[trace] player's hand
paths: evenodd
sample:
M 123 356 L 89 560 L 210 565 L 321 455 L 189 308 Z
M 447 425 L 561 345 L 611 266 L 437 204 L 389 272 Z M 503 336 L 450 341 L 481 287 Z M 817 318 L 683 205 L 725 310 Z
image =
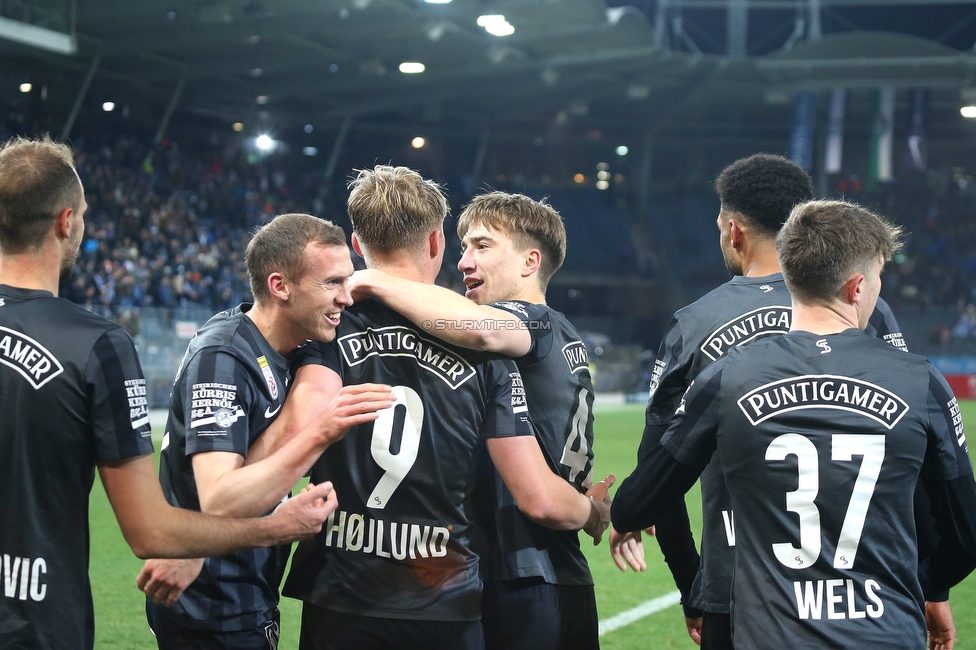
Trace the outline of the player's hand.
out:
M 956 631 L 950 606 L 948 601 L 942 602 L 925 601 L 925 615 L 929 641 L 929 650 L 953 650 L 956 635 Z
M 371 269 L 365 269 L 354 272 L 347 282 L 353 300 L 357 302 L 373 295 L 371 287 L 372 281 L 379 277 L 382 271 Z
M 701 646 L 701 635 L 703 619 L 702 617 L 692 618 L 685 617 L 686 628 L 690 637 L 697 645 Z
M 153 559 L 147 560 L 137 577 L 136 586 L 157 604 L 162 604 L 166 607 L 172 607 L 186 588 L 195 580 L 201 571 L 205 560 L 201 559 Z
M 610 527 L 610 551 L 612 559 L 621 571 L 626 571 L 628 566 L 638 573 L 647 569 L 644 552 L 640 531 L 629 533 L 621 533 Z
M 325 444 L 330 445 L 342 439 L 350 427 L 378 419 L 378 411 L 394 406 L 395 398 L 389 385 L 367 383 L 342 387 L 324 412 L 316 421 L 314 430 L 323 437 Z
M 594 485 L 584 494 L 591 499 L 592 506 L 590 519 L 583 529 L 593 539 L 594 547 L 602 541 L 603 534 L 610 525 L 610 514 L 611 498 L 608 492 L 609 488 L 616 482 L 616 476 L 612 474 Z
M 338 501 L 332 482 L 324 482 L 317 485 L 310 484 L 297 495 L 281 503 L 269 517 L 272 522 L 277 545 L 310 538 L 319 532 L 328 516 L 338 508 Z

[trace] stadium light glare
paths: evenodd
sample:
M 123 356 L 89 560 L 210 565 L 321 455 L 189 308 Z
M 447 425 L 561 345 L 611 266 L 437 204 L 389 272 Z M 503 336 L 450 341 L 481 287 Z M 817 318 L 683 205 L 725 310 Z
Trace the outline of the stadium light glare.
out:
M 314 129 L 313 125 L 311 124 L 306 124 L 304 127 L 304 132 L 307 133 L 312 133 Z
M 265 134 L 260 134 L 255 140 L 255 144 L 258 149 L 262 151 L 269 151 L 273 149 L 275 144 L 273 139 L 269 135 Z
M 598 179 L 602 181 L 606 181 L 610 179 L 610 173 L 611 172 L 603 170 L 605 171 L 599 171 L 597 175 Z
M 605 180 L 599 180 L 596 184 L 597 189 L 602 190 L 607 190 L 609 187 L 609 182 Z
M 498 37 L 512 35 L 515 30 L 513 26 L 507 22 L 502 23 L 494 23 L 487 26 L 485 28 L 488 33 Z
M 495 23 L 502 23 L 507 22 L 504 15 L 499 15 L 480 15 L 477 19 L 477 24 L 482 27 L 486 27 L 490 24 Z
M 621 146 L 616 147 L 616 154 L 619 156 L 625 156 L 629 153 L 629 149 L 628 147 L 624 145 L 619 145 Z
M 303 154 L 307 156 L 316 156 L 318 152 L 318 148 L 311 146 L 307 146 L 303 148 Z
M 108 101 L 107 101 L 102 104 L 102 109 L 106 112 L 110 112 L 114 110 L 115 106 L 114 102 Z
M 236 122 L 232 125 L 232 129 L 236 132 L 240 132 L 244 129 L 244 124 L 240 122 Z
M 406 61 L 399 64 L 399 72 L 406 74 L 416 74 L 423 73 L 426 69 L 424 64 L 420 62 L 412 62 Z
M 960 112 L 963 117 L 973 119 L 971 118 L 976 118 L 976 106 L 971 105 L 967 106 L 961 107 Z
M 426 3 L 431 4 L 448 4 L 453 0 L 425 0 Z
M 585 176 L 581 173 L 576 173 L 573 178 L 574 182 L 578 184 L 582 184 L 585 180 Z
M 422 149 L 426 144 L 426 140 L 422 137 L 418 136 L 413 138 L 411 142 L 412 147 L 416 149 Z
M 28 82 L 20 84 L 19 89 L 21 93 L 29 93 L 32 89 L 32 84 Z

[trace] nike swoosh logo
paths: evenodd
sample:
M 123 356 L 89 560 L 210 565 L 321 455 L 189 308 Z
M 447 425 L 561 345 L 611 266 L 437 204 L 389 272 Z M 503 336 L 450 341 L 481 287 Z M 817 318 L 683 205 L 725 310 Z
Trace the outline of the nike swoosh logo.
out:
M 276 415 L 281 408 L 281 404 L 276 408 L 272 411 L 270 405 L 266 410 L 264 414 L 266 418 L 270 419 Z

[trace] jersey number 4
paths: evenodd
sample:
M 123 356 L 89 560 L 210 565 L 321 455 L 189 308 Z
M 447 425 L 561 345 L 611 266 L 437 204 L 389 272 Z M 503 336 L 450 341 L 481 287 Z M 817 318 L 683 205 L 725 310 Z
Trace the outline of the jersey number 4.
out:
M 791 455 L 796 456 L 798 477 L 797 489 L 786 494 L 787 510 L 799 516 L 799 548 L 790 543 L 772 543 L 772 549 L 779 562 L 789 569 L 802 569 L 811 566 L 820 557 L 822 545 L 820 511 L 815 501 L 819 491 L 819 456 L 815 445 L 805 436 L 795 433 L 777 436 L 766 450 L 765 461 L 782 461 Z M 862 458 L 833 559 L 833 567 L 841 570 L 853 567 L 868 510 L 885 456 L 885 435 L 832 434 L 831 460 L 835 462 L 851 462 L 856 455 Z
M 395 386 L 391 389 L 396 400 L 391 407 L 378 411 L 379 416 L 374 422 L 371 443 L 371 453 L 374 460 L 385 472 L 375 487 L 367 500 L 367 506 L 374 509 L 384 509 L 395 491 L 417 460 L 424 414 L 424 406 L 419 393 L 407 386 Z

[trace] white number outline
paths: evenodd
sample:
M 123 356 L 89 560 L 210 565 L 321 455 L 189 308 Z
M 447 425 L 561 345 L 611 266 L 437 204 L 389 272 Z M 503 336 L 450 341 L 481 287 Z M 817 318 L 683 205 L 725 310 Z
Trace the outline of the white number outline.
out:
M 772 544 L 773 553 L 783 566 L 793 569 L 802 569 L 814 563 L 821 554 L 822 538 L 819 509 L 815 502 L 819 489 L 819 457 L 816 447 L 807 437 L 795 432 L 779 436 L 770 443 L 765 454 L 766 461 L 782 461 L 792 454 L 797 457 L 798 488 L 786 494 L 787 510 L 798 515 L 800 527 L 798 548 L 789 542 Z M 833 568 L 847 571 L 853 567 L 870 504 L 884 460 L 886 437 L 882 434 L 832 434 L 831 461 L 836 462 L 851 462 L 856 455 L 862 458 L 841 529 L 833 561 Z
M 382 510 L 388 505 L 390 499 L 417 460 L 424 417 L 424 405 L 419 394 L 409 386 L 395 386 L 391 389 L 396 400 L 392 406 L 378 411 L 379 417 L 374 421 L 370 446 L 372 456 L 377 465 L 385 471 L 366 501 L 367 508 Z M 399 452 L 395 455 L 390 451 L 395 415 L 396 406 L 405 407 L 405 412 Z
M 570 424 L 566 442 L 559 462 L 570 469 L 569 478 L 570 482 L 576 483 L 578 475 L 585 470 L 589 460 L 589 448 L 586 437 L 586 428 L 589 418 L 590 412 L 587 398 L 589 393 L 585 386 L 581 386 L 577 394 L 577 406 Z M 583 480 L 584 484 L 587 478 L 592 478 L 586 475 Z M 578 445 L 577 450 L 572 449 Z

